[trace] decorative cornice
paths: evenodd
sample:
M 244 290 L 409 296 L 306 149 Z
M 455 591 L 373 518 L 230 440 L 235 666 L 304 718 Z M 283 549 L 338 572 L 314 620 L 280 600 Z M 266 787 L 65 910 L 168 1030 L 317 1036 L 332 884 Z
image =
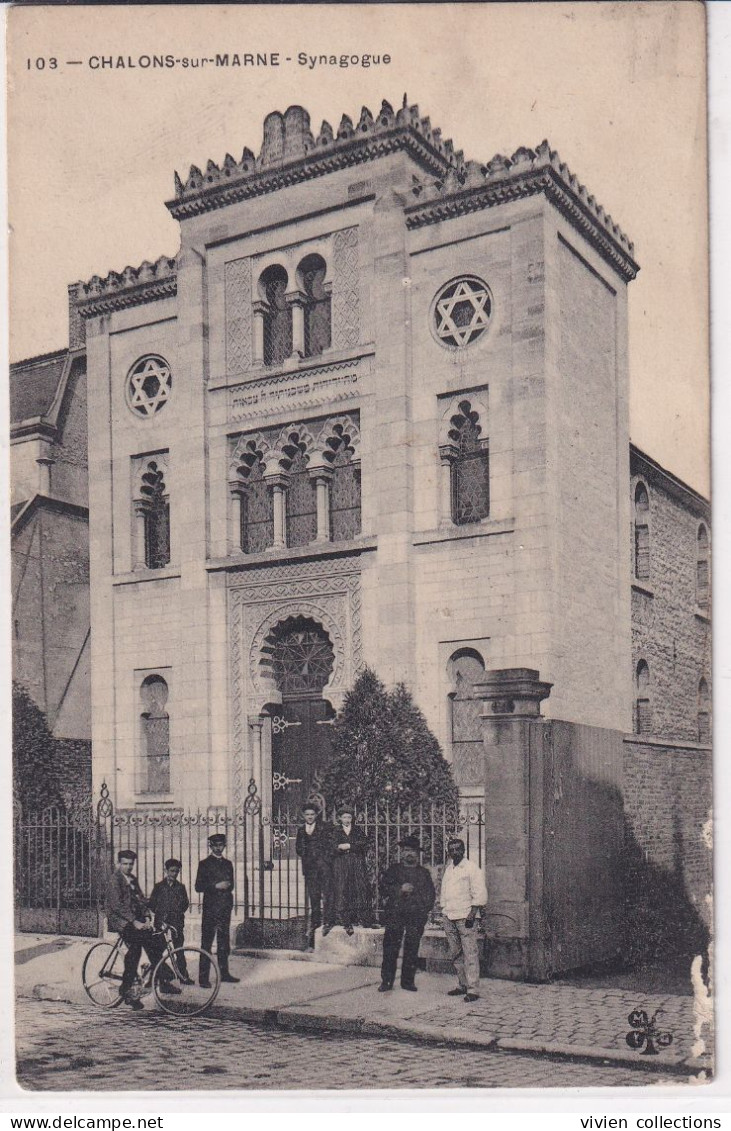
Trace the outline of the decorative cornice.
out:
M 485 166 L 470 161 L 463 170 L 452 170 L 443 181 L 427 183 L 414 178 L 412 192 L 417 201 L 405 209 L 407 228 L 414 229 L 538 194 L 544 194 L 599 253 L 627 281 L 633 279 L 640 269 L 634 258 L 634 245 L 550 147 L 546 140 L 533 151 L 522 146 L 510 159 L 498 154 Z
M 451 140 L 442 139 L 440 129 L 432 129 L 429 118 L 420 117 L 418 107 L 404 104 L 397 113 L 386 100 L 375 118 L 367 107 L 363 107 L 357 126 L 347 115 L 343 115 L 337 135 L 325 120 L 316 139 L 309 128 L 309 114 L 300 107 L 290 107 L 284 115 L 274 112 L 264 122 L 264 141 L 258 158 L 246 147 L 239 162 L 228 153 L 220 167 L 209 159 L 204 173 L 193 165 L 185 182 L 175 173 L 175 198 L 166 205 L 176 219 L 181 220 L 237 202 L 266 194 L 346 168 L 359 165 L 401 150 L 410 154 L 427 175 L 440 176 L 463 167 L 463 153 L 455 151 Z
M 80 282 L 75 285 L 75 303 L 82 317 L 86 318 L 97 315 L 109 313 L 168 297 L 174 297 L 177 292 L 177 259 L 161 256 L 153 265 L 146 260 L 137 268 L 127 266 L 122 273 L 112 272 L 104 278 L 95 275 L 87 282 Z

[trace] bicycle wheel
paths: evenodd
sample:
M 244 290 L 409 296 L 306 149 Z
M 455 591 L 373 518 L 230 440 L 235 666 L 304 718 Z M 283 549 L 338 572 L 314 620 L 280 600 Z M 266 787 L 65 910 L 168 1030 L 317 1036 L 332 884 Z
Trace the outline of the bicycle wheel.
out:
M 102 1008 L 113 1008 L 119 1005 L 122 1000 L 121 988 L 123 969 L 123 955 L 119 946 L 104 942 L 99 942 L 90 949 L 85 958 L 82 969 L 82 979 L 85 991 L 95 1005 Z
M 163 957 L 153 973 L 153 987 L 156 1000 L 162 1009 L 171 1016 L 191 1017 L 201 1013 L 212 1004 L 218 993 L 220 986 L 220 974 L 217 963 L 210 955 L 198 948 L 186 947 L 178 948 Z M 201 987 L 198 983 L 200 960 L 204 955 L 210 961 L 209 988 Z M 180 993 L 171 993 L 165 992 L 166 983 Z M 186 973 L 192 984 L 185 984 Z M 172 981 L 168 976 L 171 971 L 173 975 Z

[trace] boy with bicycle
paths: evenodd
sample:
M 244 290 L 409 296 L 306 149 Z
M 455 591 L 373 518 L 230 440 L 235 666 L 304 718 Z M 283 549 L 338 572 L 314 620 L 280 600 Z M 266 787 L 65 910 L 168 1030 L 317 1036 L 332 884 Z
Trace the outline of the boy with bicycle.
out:
M 184 933 L 185 912 L 189 909 L 189 899 L 186 887 L 178 878 L 182 867 L 181 861 L 172 857 L 165 862 L 165 878 L 154 885 L 148 901 L 148 906 L 154 914 L 155 930 L 161 930 L 165 923 L 175 931 L 173 944 L 174 948 L 183 948 L 185 944 Z M 193 981 L 189 976 L 185 961 L 185 956 L 182 952 L 178 957 L 178 964 L 184 985 L 192 985 Z

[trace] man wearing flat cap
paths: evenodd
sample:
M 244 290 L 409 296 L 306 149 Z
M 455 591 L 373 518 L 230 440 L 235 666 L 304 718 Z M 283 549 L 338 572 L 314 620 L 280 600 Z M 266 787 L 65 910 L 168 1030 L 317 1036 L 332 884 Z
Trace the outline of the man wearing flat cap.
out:
M 391 864 L 383 876 L 381 890 L 384 900 L 383 924 L 385 928 L 380 992 L 390 991 L 394 986 L 399 952 L 403 943 L 403 954 L 401 970 L 401 988 L 416 993 L 415 977 L 419 947 L 429 914 L 435 902 L 435 891 L 429 871 L 420 864 L 421 844 L 416 836 L 408 836 L 399 842 L 400 862 Z
M 201 937 L 201 948 L 211 954 L 215 939 L 216 945 L 216 954 L 222 981 L 234 983 L 240 980 L 229 973 L 230 933 L 230 923 L 233 905 L 233 889 L 234 875 L 232 862 L 223 856 L 227 838 L 219 832 L 209 837 L 210 855 L 200 861 L 195 884 L 195 891 L 203 894 Z M 199 966 L 199 985 L 210 987 L 210 962 L 202 955 Z

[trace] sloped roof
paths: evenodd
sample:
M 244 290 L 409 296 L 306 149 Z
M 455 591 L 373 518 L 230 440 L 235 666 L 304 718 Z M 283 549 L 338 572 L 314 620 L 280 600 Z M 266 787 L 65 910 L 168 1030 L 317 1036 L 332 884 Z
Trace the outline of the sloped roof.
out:
M 30 419 L 48 415 L 56 397 L 64 372 L 69 352 L 66 348 L 59 351 L 20 361 L 11 365 L 9 373 L 10 395 L 10 417 L 11 425 Z

